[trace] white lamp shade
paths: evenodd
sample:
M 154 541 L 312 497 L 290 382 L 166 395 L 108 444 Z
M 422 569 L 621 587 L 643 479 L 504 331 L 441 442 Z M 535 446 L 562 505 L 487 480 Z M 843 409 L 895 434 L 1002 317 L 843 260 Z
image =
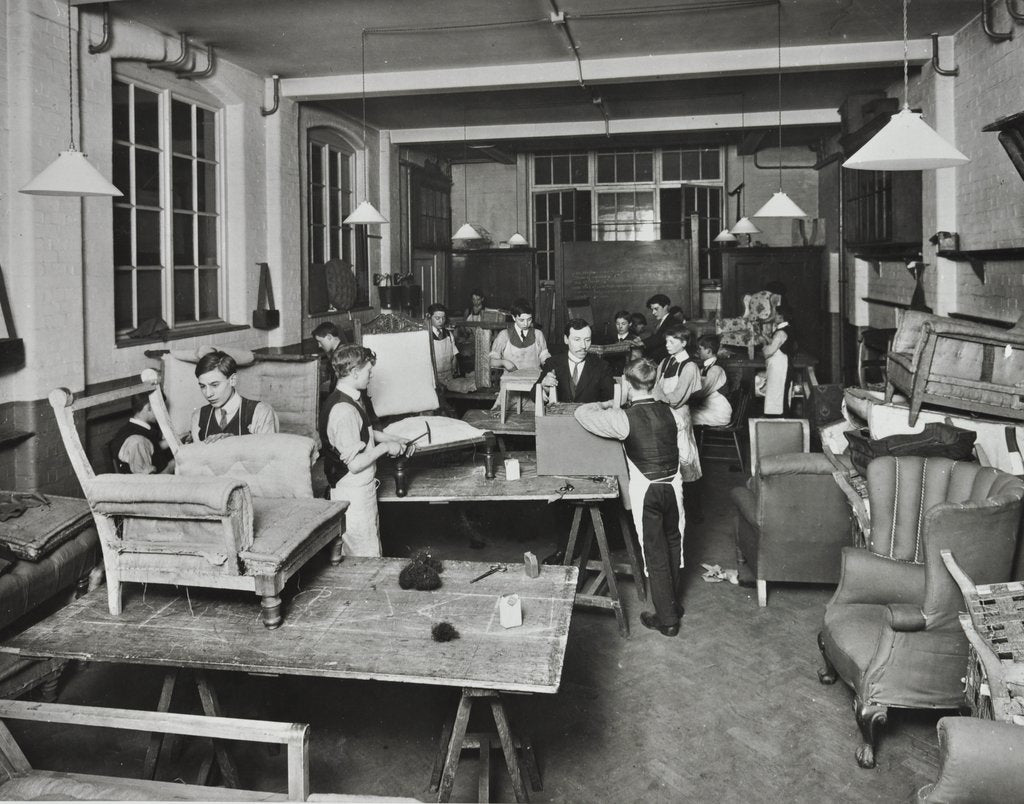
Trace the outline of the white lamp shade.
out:
M 389 223 L 388 219 L 383 216 L 368 200 L 363 200 L 355 209 L 352 213 L 343 220 L 343 223 L 348 224 L 364 225 L 373 224 L 385 224 Z
M 507 241 L 510 246 L 518 247 L 523 246 L 527 246 L 528 242 L 524 236 L 517 231 Z
M 725 243 L 730 242 L 736 242 L 737 238 L 732 234 L 728 228 L 723 228 L 713 240 L 713 242 Z
M 482 237 L 470 223 L 466 222 L 459 228 L 453 236 L 453 240 L 473 240 L 482 239 Z
M 733 235 L 746 234 L 750 235 L 759 233 L 761 232 L 748 217 L 743 217 L 729 230 Z
M 853 169 L 887 171 L 924 170 L 963 165 L 971 160 L 949 143 L 923 121 L 921 115 L 904 107 L 870 140 L 852 156 L 843 163 L 843 167 Z
M 771 199 L 762 206 L 752 217 L 798 218 L 804 218 L 808 217 L 806 213 L 790 199 L 783 190 L 774 193 Z
M 83 153 L 76 150 L 69 150 L 60 152 L 59 157 L 22 188 L 20 192 L 33 195 L 60 196 L 95 196 L 120 197 L 124 194 L 90 164 Z

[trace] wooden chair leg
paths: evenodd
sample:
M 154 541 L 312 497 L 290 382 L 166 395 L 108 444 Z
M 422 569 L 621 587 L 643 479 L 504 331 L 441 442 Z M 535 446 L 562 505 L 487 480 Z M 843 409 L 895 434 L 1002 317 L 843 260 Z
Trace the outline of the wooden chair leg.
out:
M 767 607 L 767 585 L 765 580 L 757 579 L 756 583 L 758 606 L 762 608 Z

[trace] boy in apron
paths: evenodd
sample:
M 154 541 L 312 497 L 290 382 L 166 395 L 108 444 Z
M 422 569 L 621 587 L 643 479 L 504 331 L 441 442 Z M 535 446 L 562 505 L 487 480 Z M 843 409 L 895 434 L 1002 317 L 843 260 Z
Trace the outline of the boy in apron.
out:
M 320 414 L 319 427 L 324 457 L 324 470 L 330 486 L 330 499 L 348 501 L 350 505 L 346 512 L 346 528 L 343 537 L 343 555 L 382 556 L 375 470 L 377 459 L 385 454 L 395 458 L 405 451 L 411 455 L 416 445 L 406 445 L 407 440 L 372 429 L 363 394 L 368 386 L 376 356 L 370 349 L 356 345 L 340 345 L 332 355 L 332 365 L 338 378 L 336 388 L 323 403 Z
M 775 328 L 770 341 L 763 347 L 766 369 L 765 395 L 763 412 L 765 416 L 784 416 L 787 408 L 789 362 L 791 354 L 795 354 L 795 340 L 790 336 L 788 317 L 782 309 L 777 308 Z
M 428 307 L 428 316 L 431 333 L 434 362 L 438 381 L 441 385 L 446 387 L 448 382 L 456 376 L 458 365 L 458 358 L 459 350 L 455 342 L 454 333 L 447 328 L 447 309 L 444 304 L 435 303 Z
M 276 414 L 267 403 L 242 397 L 236 390 L 237 378 L 237 364 L 234 358 L 223 352 L 214 350 L 203 355 L 196 364 L 195 373 L 200 389 L 208 404 L 193 411 L 190 427 L 191 438 L 194 443 L 205 442 L 209 443 L 234 435 L 270 433 L 278 432 L 279 426 Z
M 701 388 L 691 396 L 689 404 L 693 426 L 723 426 L 730 423 L 732 415 L 732 408 L 728 398 L 722 393 L 728 381 L 725 371 L 717 362 L 717 353 L 720 347 L 720 338 L 716 335 L 704 335 L 699 338 L 697 347 L 700 364 Z
M 678 634 L 683 608 L 678 602 L 681 569 L 683 565 L 682 544 L 683 504 L 675 419 L 668 405 L 653 398 L 657 372 L 655 364 L 644 358 L 629 362 L 624 371 L 628 408 L 615 409 L 612 402 L 586 403 L 577 408 L 574 415 L 582 427 L 599 436 L 621 440 L 624 445 L 629 475 L 629 492 L 634 524 L 640 537 L 645 573 L 649 579 L 654 612 L 641 612 L 640 619 L 644 626 L 670 637 Z
M 686 347 L 689 337 L 689 331 L 682 323 L 671 323 L 664 328 L 665 347 L 668 356 L 659 363 L 656 383 L 653 393 L 655 398 L 668 404 L 677 423 L 677 443 L 683 482 L 690 483 L 699 480 L 702 475 L 697 445 L 694 438 L 688 401 L 692 395 L 701 390 L 701 377 L 697 362 L 688 354 Z

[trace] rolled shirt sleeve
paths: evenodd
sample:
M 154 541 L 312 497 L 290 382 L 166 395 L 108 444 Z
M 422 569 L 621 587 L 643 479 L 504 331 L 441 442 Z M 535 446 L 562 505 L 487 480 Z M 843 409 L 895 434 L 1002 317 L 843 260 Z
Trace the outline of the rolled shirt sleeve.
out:
M 600 402 L 582 404 L 575 410 L 574 415 L 576 419 L 583 428 L 592 433 L 602 437 L 623 440 L 628 436 L 630 431 L 628 419 L 624 411 L 620 408 L 604 408 Z
M 264 402 L 260 401 L 256 406 L 253 413 L 252 421 L 249 428 L 249 432 L 253 434 L 275 433 L 279 432 L 279 423 L 277 415 L 271 406 Z

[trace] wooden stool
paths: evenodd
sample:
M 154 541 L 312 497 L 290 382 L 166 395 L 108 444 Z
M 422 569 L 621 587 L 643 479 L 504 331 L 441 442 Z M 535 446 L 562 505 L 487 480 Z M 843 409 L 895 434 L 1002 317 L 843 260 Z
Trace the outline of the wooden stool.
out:
M 500 379 L 499 396 L 500 422 L 505 424 L 507 413 L 507 398 L 509 392 L 521 392 L 530 393 L 540 376 L 540 369 L 522 369 L 517 371 L 503 373 Z M 523 396 L 521 394 L 517 399 L 518 412 L 521 413 Z

